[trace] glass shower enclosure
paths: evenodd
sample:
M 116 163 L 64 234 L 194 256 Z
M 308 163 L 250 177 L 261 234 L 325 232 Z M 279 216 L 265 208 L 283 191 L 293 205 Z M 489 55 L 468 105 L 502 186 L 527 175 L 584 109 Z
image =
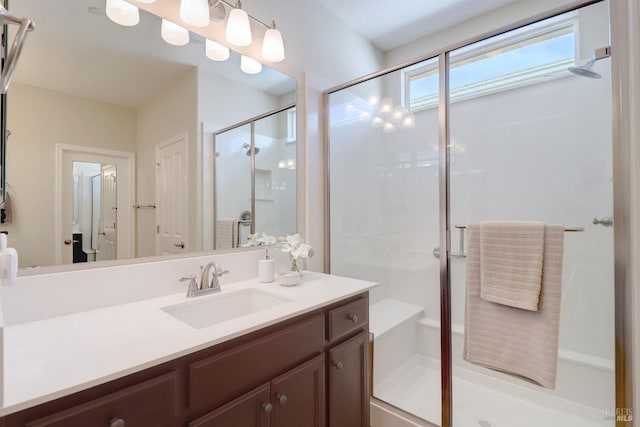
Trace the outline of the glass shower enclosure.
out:
M 215 154 L 214 171 L 214 207 L 213 211 L 214 237 L 214 249 L 227 249 L 241 246 L 246 243 L 248 234 L 265 232 L 277 236 L 296 233 L 296 149 L 295 128 L 290 127 L 295 121 L 295 105 L 288 105 L 213 133 L 213 150 Z
M 328 114 L 329 272 L 381 283 L 371 294 L 370 329 L 373 334 L 373 403 L 434 425 L 495 427 L 508 426 L 611 426 L 615 425 L 614 325 L 612 121 L 608 2 L 599 2 L 441 53 L 435 56 L 327 91 L 324 102 Z M 497 342 L 505 341 L 515 327 L 499 317 L 479 318 L 473 314 L 473 293 L 468 251 L 474 251 L 467 226 L 485 221 L 534 222 L 564 226 L 558 296 L 542 293 L 541 313 L 557 310 L 558 317 L 541 325 L 550 336 L 549 358 L 550 382 L 536 383 L 539 372 L 514 375 L 465 356 L 474 342 L 477 327 L 494 322 L 493 337 Z M 535 316 L 518 335 L 524 350 L 537 332 Z M 533 356 L 515 353 L 515 359 Z

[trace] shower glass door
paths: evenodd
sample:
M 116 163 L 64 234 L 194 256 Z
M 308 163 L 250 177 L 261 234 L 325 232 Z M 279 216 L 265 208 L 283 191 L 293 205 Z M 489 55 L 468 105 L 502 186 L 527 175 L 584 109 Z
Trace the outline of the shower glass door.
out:
M 453 366 L 453 426 L 583 427 L 614 426 L 614 332 L 613 227 L 593 222 L 613 215 L 610 59 L 597 59 L 589 73 L 573 74 L 567 69 L 595 57 L 598 49 L 609 46 L 608 5 L 603 2 L 515 30 L 450 53 L 450 203 L 452 253 L 450 261 L 451 275 Z M 489 262 L 485 244 L 492 235 L 462 228 L 486 220 L 540 222 L 565 226 L 563 247 L 555 250 L 545 242 L 541 299 L 535 311 L 515 308 L 510 298 L 499 304 L 488 297 L 491 270 L 496 268 Z M 483 251 L 480 255 L 478 238 L 483 239 Z M 553 262 L 559 263 L 561 270 L 553 270 Z
M 233 221 L 239 221 L 245 212 L 251 213 L 251 158 L 250 145 L 252 136 L 250 123 L 228 131 L 216 136 L 214 150 L 216 154 L 215 161 L 215 197 L 214 201 L 215 215 L 215 249 L 229 249 L 246 242 L 246 237 L 250 232 L 250 227 L 243 225 L 238 225 Z
M 440 356 L 440 294 L 438 249 L 439 243 L 439 203 L 438 60 L 432 59 L 411 67 L 371 79 L 328 95 L 329 122 L 330 250 L 330 273 L 381 283 L 370 295 L 370 329 L 373 334 L 373 394 L 378 400 L 438 425 L 441 417 Z M 410 102 L 406 95 L 410 89 L 419 95 Z M 372 425 L 376 425 L 376 413 L 372 410 Z
M 256 153 L 255 158 L 255 232 L 266 232 L 275 236 L 283 236 L 296 233 L 296 205 L 296 139 L 289 124 L 295 119 L 295 108 L 290 108 L 256 121 L 254 129 Z

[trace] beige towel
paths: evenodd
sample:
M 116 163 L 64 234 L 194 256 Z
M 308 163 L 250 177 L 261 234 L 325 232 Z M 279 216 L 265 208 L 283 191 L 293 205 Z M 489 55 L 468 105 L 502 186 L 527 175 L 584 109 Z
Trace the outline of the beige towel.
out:
M 483 300 L 480 296 L 480 224 L 469 224 L 467 228 L 467 276 L 464 360 L 525 378 L 544 387 L 554 389 L 556 379 L 561 293 L 564 226 L 545 225 L 544 259 L 540 307 L 537 312 L 519 309 Z
M 541 287 L 543 259 L 544 223 L 534 222 L 506 222 L 484 221 L 480 224 L 481 242 L 481 299 L 527 310 L 537 311 Z
M 237 220 L 233 219 L 222 219 L 216 221 L 216 249 L 228 249 L 235 248 L 236 244 Z

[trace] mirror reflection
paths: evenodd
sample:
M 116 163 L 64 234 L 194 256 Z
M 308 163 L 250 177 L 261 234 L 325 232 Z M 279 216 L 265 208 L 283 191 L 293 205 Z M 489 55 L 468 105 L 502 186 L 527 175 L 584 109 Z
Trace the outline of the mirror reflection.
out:
M 122 28 L 105 17 L 103 0 L 42 2 L 37 0 L 23 0 L 10 3 L 11 13 L 32 18 L 37 27 L 29 36 L 7 97 L 7 126 L 11 133 L 7 143 L 6 187 L 11 200 L 11 222 L 0 227 L 9 232 L 9 244 L 20 252 L 20 268 L 168 254 L 178 254 L 222 248 L 215 244 L 219 220 L 242 221 L 241 215 L 249 210 L 251 223 L 242 227 L 235 240 L 241 246 L 249 230 L 278 234 L 295 232 L 295 91 L 295 80 L 265 66 L 260 74 L 250 75 L 240 72 L 240 55 L 233 52 L 226 62 L 212 61 L 205 56 L 205 39 L 191 32 L 187 45 L 174 47 L 160 37 L 161 19 L 142 10 L 138 26 Z M 246 121 L 279 110 L 283 111 L 254 122 L 253 130 L 229 132 L 229 143 L 214 146 L 214 135 Z M 233 169 L 239 158 L 246 162 L 241 168 Z

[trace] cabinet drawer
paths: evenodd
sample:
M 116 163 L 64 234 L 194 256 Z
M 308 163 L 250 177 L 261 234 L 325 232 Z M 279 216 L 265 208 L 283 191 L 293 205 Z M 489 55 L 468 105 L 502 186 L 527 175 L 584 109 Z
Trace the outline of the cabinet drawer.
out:
M 328 340 L 332 341 L 348 334 L 362 327 L 368 322 L 368 298 L 361 298 L 352 302 L 336 308 L 328 312 Z
M 63 411 L 28 423 L 26 427 L 57 427 L 84 426 L 109 427 L 112 420 L 120 418 L 124 421 L 127 427 L 143 426 L 164 426 L 169 424 L 178 414 L 179 409 L 177 391 L 177 374 L 175 371 L 153 379 Z
M 318 354 L 322 353 L 324 344 L 324 318 L 321 313 L 304 321 L 256 340 L 189 365 L 189 406 L 191 410 L 197 411 L 215 408 L 270 380 L 283 372 L 288 370 Z

